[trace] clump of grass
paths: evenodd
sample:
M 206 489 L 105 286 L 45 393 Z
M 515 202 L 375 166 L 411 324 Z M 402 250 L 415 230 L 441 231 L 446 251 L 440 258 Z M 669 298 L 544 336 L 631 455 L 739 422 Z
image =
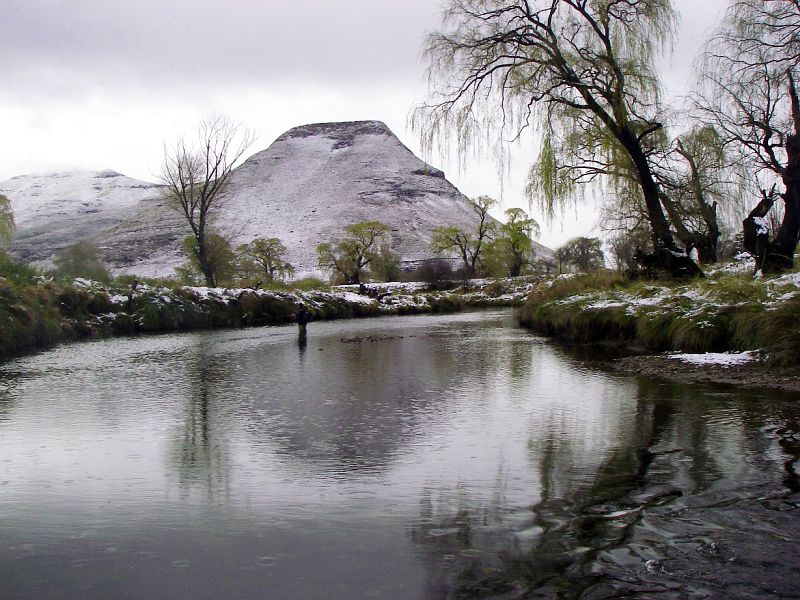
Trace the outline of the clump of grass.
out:
M 640 345 L 653 350 L 659 350 L 668 349 L 671 343 L 670 334 L 670 324 L 675 316 L 669 311 L 658 308 L 642 312 L 636 320 L 636 334 L 634 338 Z
M 32 284 L 35 278 L 41 276 L 40 270 L 23 263 L 17 262 L 10 259 L 6 253 L 0 250 L 0 277 L 4 278 L 16 284 Z
M 462 300 L 459 296 L 450 294 L 444 294 L 440 295 L 426 295 L 427 302 L 430 307 L 430 311 L 434 313 L 451 313 L 463 310 L 464 304 Z
M 295 280 L 288 283 L 286 289 L 298 291 L 327 290 L 330 289 L 330 284 L 318 278 L 305 278 L 303 279 Z
M 21 286 L 5 281 L 0 283 L 0 346 L 0 356 L 5 357 L 35 347 L 49 345 L 59 340 L 66 332 L 62 331 L 62 320 L 58 308 L 57 295 L 54 289 L 35 286 Z
M 757 333 L 754 337 L 760 342 L 758 346 L 765 350 L 769 364 L 780 366 L 795 366 L 800 365 L 800 297 L 793 297 L 772 308 L 761 312 L 750 325 L 751 329 L 755 329 Z
M 634 337 L 636 329 L 636 318 L 627 313 L 624 307 L 611 307 L 596 309 L 587 307 L 587 302 L 560 303 L 555 300 L 544 304 L 527 304 L 520 320 L 525 325 L 545 334 L 576 343 L 593 343 L 603 341 L 615 341 L 624 342 Z
M 754 280 L 752 276 L 745 274 L 728 274 L 709 279 L 700 281 L 695 285 L 699 292 L 713 298 L 717 303 L 734 304 L 742 302 L 764 302 L 767 298 L 767 289 L 762 281 Z
M 610 271 L 599 271 L 594 273 L 565 278 L 558 278 L 548 282 L 544 282 L 530 295 L 519 313 L 521 323 L 539 332 L 573 342 L 583 343 L 600 341 L 604 339 L 616 339 L 623 340 L 632 336 L 635 331 L 635 320 L 623 310 L 617 310 L 611 307 L 597 310 L 586 308 L 594 301 L 600 300 L 603 292 L 625 288 L 631 285 L 630 280 L 621 274 Z
M 529 297 L 527 305 L 532 306 L 570 297 L 586 292 L 596 292 L 617 289 L 629 286 L 632 282 L 622 274 L 612 271 L 599 271 L 594 273 L 578 275 L 573 277 L 555 279 L 539 286 Z
M 730 345 L 733 350 L 745 350 L 760 349 L 765 347 L 767 341 L 764 329 L 764 324 L 766 308 L 763 303 L 753 302 L 737 306 L 732 312 L 730 323 Z
M 731 315 L 729 311 L 720 310 L 713 306 L 709 306 L 685 315 L 674 316 L 668 326 L 668 334 L 667 349 L 691 352 L 708 352 L 729 350 L 731 337 L 730 332 Z
M 510 292 L 511 288 L 506 280 L 496 280 L 489 283 L 483 288 L 483 292 L 492 297 L 500 296 Z

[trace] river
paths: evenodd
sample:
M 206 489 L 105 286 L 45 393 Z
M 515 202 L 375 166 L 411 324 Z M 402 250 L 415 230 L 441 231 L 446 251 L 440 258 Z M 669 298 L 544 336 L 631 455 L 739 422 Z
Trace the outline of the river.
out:
M 677 386 L 613 374 L 515 326 L 510 310 L 311 323 L 306 346 L 298 344 L 296 329 L 283 327 L 108 339 L 67 345 L 0 364 L 0 598 L 25 599 L 130 598 L 411 599 L 543 597 L 720 598 L 800 597 L 800 487 L 797 473 L 800 450 L 800 405 L 793 396 L 710 387 Z

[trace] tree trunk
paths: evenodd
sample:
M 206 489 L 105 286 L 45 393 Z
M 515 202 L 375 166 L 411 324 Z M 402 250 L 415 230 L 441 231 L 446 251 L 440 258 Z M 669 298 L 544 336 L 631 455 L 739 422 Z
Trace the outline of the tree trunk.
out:
M 774 197 L 772 193 L 768 194 L 764 193 L 762 199 L 743 221 L 743 246 L 745 250 L 753 256 L 756 262 L 756 270 L 763 270 L 768 250 L 770 245 L 769 238 L 769 227 L 767 226 L 765 218 L 774 203 Z
M 772 194 L 765 196 L 743 222 L 744 245 L 746 250 L 756 259 L 757 269 L 761 269 L 763 273 L 780 273 L 793 269 L 795 252 L 800 236 L 800 105 L 793 77 L 789 72 L 789 92 L 791 97 L 794 132 L 786 137 L 785 148 L 787 156 L 787 163 L 780 175 L 786 191 L 780 195 L 784 202 L 784 212 L 782 221 L 774 240 L 769 241 L 769 230 L 763 220 L 774 201 Z
M 713 264 L 718 262 L 717 243 L 720 235 L 717 230 L 716 234 L 712 233 L 700 236 L 693 242 L 693 246 L 698 252 L 699 262 L 704 265 Z
M 200 234 L 201 235 L 196 235 L 198 263 L 205 280 L 208 287 L 216 287 L 216 283 L 213 268 L 208 258 L 208 254 L 204 235 Z
M 659 188 L 652 174 L 651 168 L 637 135 L 627 128 L 617 134 L 618 140 L 628 152 L 636 169 L 642 191 L 648 218 L 651 227 L 654 252 L 647 261 L 641 263 L 647 273 L 651 276 L 660 278 L 665 276 L 675 278 L 684 278 L 704 275 L 700 269 L 685 251 L 677 247 L 670 231 L 669 224 L 662 207 Z
M 676 237 L 684 245 L 687 256 L 695 248 L 698 252 L 699 262 L 704 265 L 716 263 L 718 259 L 717 250 L 719 238 L 721 234 L 717 223 L 716 212 L 716 203 L 709 205 L 700 200 L 700 207 L 706 227 L 706 231 L 691 231 L 684 224 L 679 213 L 671 199 L 666 194 L 661 194 L 661 201 L 675 230 Z
M 784 215 L 776 236 L 768 248 L 763 266 L 764 273 L 783 272 L 792 269 L 794 265 L 794 256 L 800 234 L 800 138 L 796 135 L 789 135 L 785 144 L 787 153 L 787 165 L 782 174 L 782 179 L 786 189 L 781 196 L 784 202 Z

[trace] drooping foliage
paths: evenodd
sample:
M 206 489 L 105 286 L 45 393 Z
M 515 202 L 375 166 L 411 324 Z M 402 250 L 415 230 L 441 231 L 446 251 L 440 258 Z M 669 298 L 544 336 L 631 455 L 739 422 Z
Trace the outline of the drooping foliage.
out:
M 604 261 L 604 254 L 602 250 L 602 242 L 599 238 L 593 237 L 584 237 L 582 236 L 571 239 L 563 246 L 557 250 L 557 259 L 564 264 L 572 266 L 577 272 L 586 273 L 596 271 L 603 267 Z
M 15 224 L 12 207 L 9 199 L 4 195 L 0 194 L 0 247 L 5 248 L 10 247 L 15 231 Z
M 85 239 L 58 251 L 53 257 L 56 273 L 66 277 L 79 277 L 97 281 L 106 282 L 110 280 L 110 275 L 102 260 L 98 246 L 92 242 Z
M 236 256 L 228 240 L 221 234 L 212 230 L 207 230 L 204 237 L 205 243 L 205 254 L 202 263 L 200 256 L 200 249 L 198 245 L 197 238 L 193 235 L 186 236 L 183 242 L 183 253 L 187 260 L 184 266 L 178 269 L 179 274 L 186 280 L 193 282 L 199 277 L 205 284 L 209 285 L 205 276 L 204 264 L 214 275 L 215 286 L 231 281 L 237 273 L 237 265 Z
M 477 217 L 477 223 L 474 231 L 467 231 L 455 226 L 442 226 L 434 228 L 431 243 L 431 249 L 438 254 L 445 254 L 449 252 L 456 252 L 463 263 L 466 276 L 474 276 L 483 266 L 484 253 L 494 238 L 497 222 L 490 216 L 489 212 L 498 202 L 489 196 L 480 196 L 471 200 L 472 207 Z
M 256 265 L 261 275 L 266 277 L 271 283 L 278 277 L 285 277 L 294 273 L 294 267 L 283 258 L 287 249 L 279 238 L 256 238 L 250 243 L 241 245 L 236 249 L 245 260 L 250 261 Z
M 531 1 L 451 0 L 447 5 L 443 30 L 429 36 L 426 52 L 434 94 L 432 102 L 416 109 L 412 122 L 429 148 L 454 135 L 461 153 L 495 136 L 498 128 L 508 137 L 517 138 L 530 126 L 542 141 L 538 159 L 533 165 L 528 190 L 531 199 L 540 203 L 546 215 L 552 215 L 559 203 L 580 196 L 583 184 L 616 185 L 625 190 L 635 185 L 643 201 L 657 259 L 674 275 L 699 274 L 699 270 L 674 243 L 653 170 L 650 155 L 663 147 L 663 118 L 654 63 L 655 54 L 671 42 L 676 18 L 670 0 L 535 0 Z
M 346 236 L 337 242 L 317 244 L 318 265 L 322 268 L 331 271 L 338 278 L 349 284 L 362 284 L 366 269 L 380 251 L 381 243 L 392 229 L 379 221 L 367 221 L 350 225 L 344 228 Z
M 388 241 L 384 238 L 380 243 L 377 250 L 373 255 L 370 265 L 370 274 L 379 281 L 389 282 L 394 281 L 398 281 L 402 272 L 401 256 L 393 251 Z
M 528 216 L 526 212 L 519 208 L 512 208 L 505 211 L 506 221 L 500 225 L 498 235 L 492 244 L 490 252 L 494 260 L 502 265 L 506 275 L 513 277 L 521 275 L 524 268 L 531 265 L 536 257 L 533 252 L 533 236 L 539 234 L 539 225 L 535 220 Z
M 744 222 L 744 240 L 747 250 L 755 256 L 759 266 L 768 272 L 781 271 L 792 267 L 794 251 L 800 236 L 800 104 L 795 83 L 800 56 L 800 4 L 794 0 L 733 0 L 730 4 L 724 22 L 705 48 L 702 76 L 702 92 L 697 101 L 698 107 L 721 134 L 730 152 L 738 152 L 742 165 L 749 173 L 760 200 Z M 779 197 L 782 201 L 782 217 L 776 232 L 770 231 L 768 216 Z

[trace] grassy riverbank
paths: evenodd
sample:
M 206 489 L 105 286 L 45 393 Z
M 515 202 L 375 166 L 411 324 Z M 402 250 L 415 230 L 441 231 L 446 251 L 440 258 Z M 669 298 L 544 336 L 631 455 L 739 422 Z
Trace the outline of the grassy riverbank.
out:
M 375 316 L 452 312 L 479 307 L 520 305 L 535 284 L 528 280 L 475 280 L 446 291 L 433 291 L 421 283 L 369 284 L 362 295 L 356 285 L 313 290 L 260 290 L 148 285 L 139 283 L 135 288 L 119 284 L 107 285 L 80 279 L 69 282 L 57 282 L 39 277 L 23 281 L 7 279 L 0 282 L 0 358 L 78 338 L 138 333 L 270 325 L 291 323 L 300 303 L 304 303 L 314 320 L 342 319 Z
M 528 299 L 520 314 L 522 323 L 533 330 L 568 342 L 585 343 L 615 343 L 653 351 L 717 352 L 728 351 L 762 350 L 771 364 L 800 366 L 800 272 L 776 277 L 753 279 L 750 266 L 745 263 L 728 265 L 709 272 L 707 278 L 680 283 L 631 281 L 616 273 L 603 273 L 560 278 L 539 284 Z

